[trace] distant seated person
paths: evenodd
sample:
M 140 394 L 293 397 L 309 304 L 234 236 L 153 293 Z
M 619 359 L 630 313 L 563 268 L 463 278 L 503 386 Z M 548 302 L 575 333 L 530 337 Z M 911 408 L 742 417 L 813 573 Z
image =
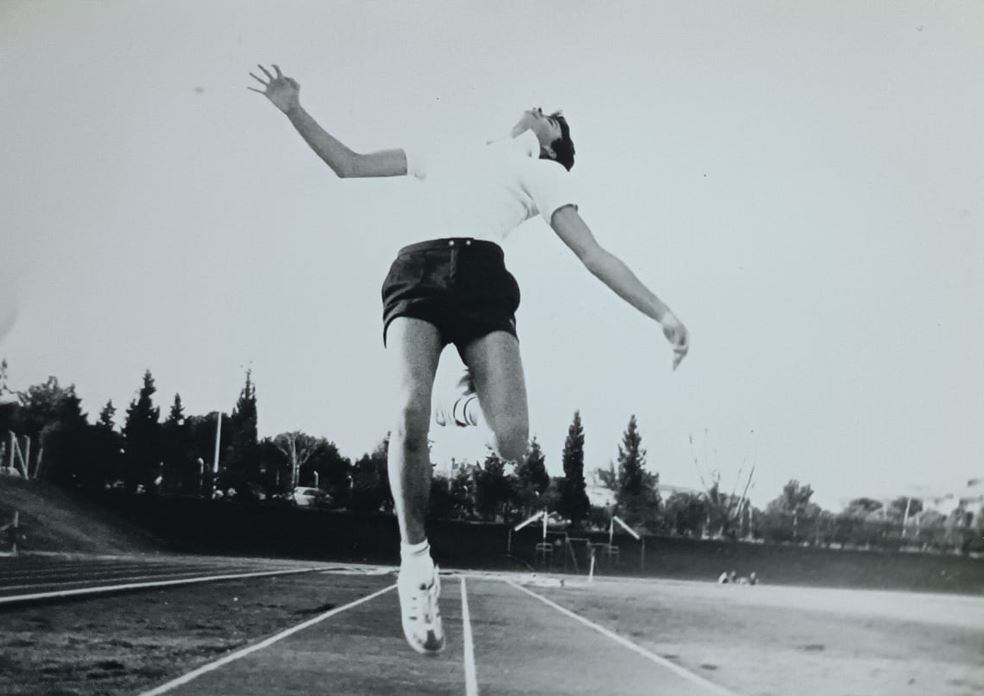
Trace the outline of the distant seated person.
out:
M 737 574 L 735 570 L 728 572 L 722 572 L 718 579 L 718 583 L 723 584 L 731 584 L 736 583 L 737 579 Z
M 743 585 L 753 585 L 757 584 L 757 576 L 755 572 L 751 572 L 747 577 L 743 576 L 738 579 L 738 584 Z

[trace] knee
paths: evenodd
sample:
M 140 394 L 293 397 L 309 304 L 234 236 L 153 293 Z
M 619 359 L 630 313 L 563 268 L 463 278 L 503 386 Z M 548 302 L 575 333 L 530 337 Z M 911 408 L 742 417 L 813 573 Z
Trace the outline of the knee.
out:
M 417 399 L 411 399 L 400 408 L 397 415 L 394 429 L 391 435 L 391 439 L 399 443 L 406 450 L 412 451 L 423 450 L 427 449 L 429 426 L 430 410 L 428 405 Z
M 523 457 L 527 449 L 529 440 L 528 423 L 523 419 L 511 419 L 497 427 L 494 434 L 495 448 L 499 456 L 503 459 L 511 461 L 517 461 Z

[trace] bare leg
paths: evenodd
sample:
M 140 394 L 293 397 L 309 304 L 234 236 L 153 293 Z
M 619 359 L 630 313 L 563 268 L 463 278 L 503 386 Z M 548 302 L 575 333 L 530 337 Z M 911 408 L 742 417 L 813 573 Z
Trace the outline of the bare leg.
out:
M 417 544 L 425 540 L 425 520 L 429 498 L 431 470 L 428 448 L 428 436 L 432 387 L 442 348 L 439 332 L 432 324 L 421 320 L 399 316 L 391 322 L 387 331 L 388 352 L 396 388 L 394 403 L 396 410 L 388 451 L 388 470 L 402 544 Z
M 484 422 L 491 433 L 493 447 L 502 458 L 515 461 L 522 457 L 528 445 L 529 431 L 527 397 L 522 363 L 517 339 L 507 332 L 499 331 L 487 335 L 469 344 L 464 351 L 465 362 L 472 374 Z

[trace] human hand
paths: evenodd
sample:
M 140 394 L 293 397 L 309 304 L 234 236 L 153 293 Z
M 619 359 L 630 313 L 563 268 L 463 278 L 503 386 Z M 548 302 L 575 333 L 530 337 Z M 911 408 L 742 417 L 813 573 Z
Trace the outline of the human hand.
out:
M 542 111 L 538 106 L 536 108 L 524 111 L 522 115 L 513 127 L 511 131 L 511 136 L 514 138 L 525 132 L 527 130 L 529 130 L 538 117 L 542 115 Z
M 673 347 L 674 356 L 673 365 L 675 371 L 689 351 L 689 332 L 680 320 L 672 313 L 672 312 L 666 311 L 661 322 L 664 335 Z
M 279 66 L 273 64 L 275 75 L 271 73 L 261 65 L 257 65 L 267 78 L 267 81 L 252 72 L 248 73 L 263 86 L 263 90 L 252 87 L 246 88 L 266 96 L 278 109 L 285 113 L 299 105 L 299 85 L 297 81 L 284 75 Z

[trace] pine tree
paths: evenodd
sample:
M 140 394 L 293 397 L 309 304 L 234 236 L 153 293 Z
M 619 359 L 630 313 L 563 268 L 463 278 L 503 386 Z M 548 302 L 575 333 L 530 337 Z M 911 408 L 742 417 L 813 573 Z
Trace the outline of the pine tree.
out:
M 238 435 L 237 439 L 243 443 L 255 445 L 257 441 L 257 403 L 255 386 L 251 378 L 251 370 L 247 370 L 245 384 L 241 392 L 231 415 L 231 419 L 236 424 L 235 431 Z
M 141 484 L 150 488 L 153 482 L 157 478 L 161 460 L 161 438 L 160 409 L 154 406 L 152 398 L 156 390 L 151 372 L 146 370 L 143 380 L 143 384 L 136 399 L 130 403 L 122 433 L 126 441 L 125 449 L 126 469 L 124 478 L 128 489 L 134 493 Z
M 122 435 L 115 430 L 114 418 L 117 410 L 110 399 L 100 412 L 98 420 L 94 427 L 95 452 L 94 459 L 94 467 L 96 471 L 96 477 L 102 485 L 113 484 L 123 476 L 121 452 L 124 444 Z
M 545 456 L 538 441 L 534 437 L 527 451 L 516 467 L 515 484 L 515 498 L 524 516 L 532 515 L 535 510 L 542 507 L 540 500 L 550 484 L 550 479 L 545 466 Z
M 115 429 L 114 417 L 117 409 L 116 409 L 111 400 L 109 400 L 100 412 L 96 426 L 105 430 L 112 431 Z
M 81 398 L 76 395 L 73 384 L 62 390 L 56 390 L 57 395 L 50 407 L 49 418 L 42 428 L 40 434 L 40 442 L 44 453 L 41 476 L 74 487 L 91 484 L 92 473 L 91 468 L 92 447 L 89 439 L 87 414 L 82 411 Z M 57 380 L 50 378 L 49 383 L 53 382 L 57 388 Z
M 181 425 L 184 421 L 184 413 L 183 406 L 180 395 L 176 393 L 167 419 L 164 423 L 174 425 Z
M 632 414 L 618 450 L 618 489 L 616 493 L 616 512 L 630 524 L 653 525 L 658 518 L 659 498 L 657 490 L 658 476 L 646 470 L 646 450 L 642 448 L 635 416 Z
M 584 433 L 579 412 L 576 410 L 563 448 L 562 461 L 564 472 L 564 484 L 561 494 L 559 513 L 570 519 L 573 527 L 580 527 L 589 514 L 590 504 L 586 491 L 586 483 L 584 475 Z
M 245 383 L 230 417 L 231 437 L 224 448 L 226 466 L 231 484 L 237 488 L 241 495 L 250 495 L 250 482 L 256 486 L 260 485 L 256 390 L 251 378 L 251 370 L 247 370 Z
M 645 474 L 646 450 L 641 447 L 641 436 L 638 431 L 636 418 L 633 414 L 623 435 L 623 442 L 619 446 L 619 456 L 620 488 L 625 495 L 636 496 L 643 492 L 646 479 Z
M 162 427 L 163 483 L 166 490 L 172 493 L 180 491 L 195 491 L 197 484 L 197 467 L 192 454 L 189 424 L 186 420 L 180 393 L 175 395 L 168 417 Z

